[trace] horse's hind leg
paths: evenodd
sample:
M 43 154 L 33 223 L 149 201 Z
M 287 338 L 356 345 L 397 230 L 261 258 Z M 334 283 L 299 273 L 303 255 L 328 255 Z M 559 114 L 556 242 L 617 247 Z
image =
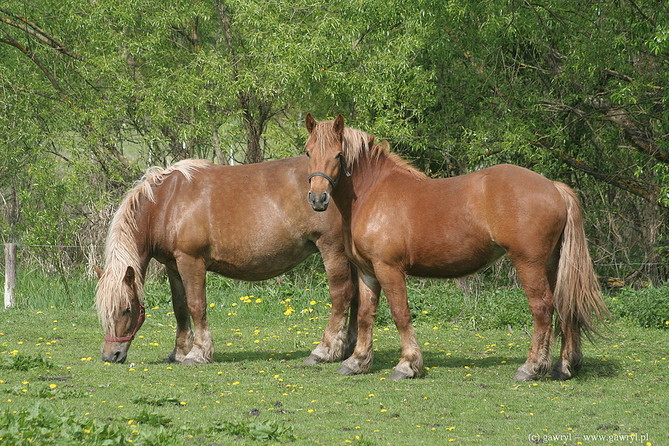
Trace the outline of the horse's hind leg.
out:
M 580 328 L 578 323 L 566 324 L 563 321 L 561 329 L 562 344 L 560 357 L 556 363 L 551 374 L 551 378 L 555 380 L 566 380 L 571 378 L 574 372 L 578 371 L 582 365 L 581 339 Z
M 172 303 L 177 324 L 176 334 L 175 347 L 168 359 L 171 362 L 183 362 L 193 345 L 193 335 L 191 330 L 190 315 L 186 300 L 186 295 L 182 279 L 177 271 L 168 266 L 167 270 L 172 296 Z
M 517 371 L 514 377 L 515 380 L 528 381 L 539 378 L 547 373 L 551 364 L 550 350 L 552 335 L 553 295 L 545 267 L 538 266 L 543 262 L 520 262 L 514 261 L 524 290 L 526 294 L 534 322 L 534 330 L 527 360 Z
M 187 306 L 193 321 L 194 329 L 193 343 L 191 349 L 182 362 L 186 364 L 195 364 L 212 362 L 214 349 L 212 337 L 208 327 L 206 311 L 206 292 L 205 288 L 206 270 L 203 259 L 189 256 L 182 254 L 177 256 L 177 266 L 184 285 Z

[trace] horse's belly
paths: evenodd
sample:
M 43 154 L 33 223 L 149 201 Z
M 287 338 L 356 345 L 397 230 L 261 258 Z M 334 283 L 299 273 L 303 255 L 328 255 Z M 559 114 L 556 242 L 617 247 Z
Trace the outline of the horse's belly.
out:
M 505 253 L 501 247 L 491 245 L 484 248 L 453 249 L 449 251 L 448 249 L 436 249 L 421 256 L 414 257 L 414 261 L 407 269 L 408 274 L 420 277 L 443 278 L 453 278 L 465 276 L 476 272 L 484 268 L 494 262 Z
M 292 246 L 282 250 L 257 250 L 251 249 L 243 250 L 232 250 L 219 252 L 210 259 L 207 266 L 208 270 L 230 278 L 249 281 L 268 279 L 289 271 L 295 267 L 316 251 L 315 246 L 304 245 Z

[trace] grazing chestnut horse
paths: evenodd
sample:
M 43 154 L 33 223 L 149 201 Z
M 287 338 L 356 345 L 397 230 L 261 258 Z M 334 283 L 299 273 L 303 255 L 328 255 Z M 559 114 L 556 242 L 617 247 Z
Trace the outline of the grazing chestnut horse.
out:
M 342 237 L 340 212 L 335 208 L 317 215 L 302 198 L 307 170 L 307 157 L 300 157 L 243 166 L 217 166 L 203 160 L 184 160 L 166 169 L 154 168 L 126 195 L 112 221 L 106 244 L 106 265 L 98 283 L 96 303 L 105 334 L 101 359 L 111 362 L 124 362 L 131 342 L 144 320 L 142 293 L 145 274 L 150 259 L 154 258 L 166 266 L 177 325 L 175 347 L 168 360 L 184 363 L 206 363 L 212 361 L 214 349 L 206 315 L 205 276 L 209 270 L 231 278 L 250 281 L 267 279 L 290 270 L 316 251 L 321 252 L 327 274 L 332 305 L 331 317 L 320 342 L 305 362 L 312 363 L 343 360 L 355 344 L 357 299 L 353 268 L 345 256 Z M 351 324 L 345 322 L 351 307 Z
M 516 380 L 533 380 L 547 373 L 551 363 L 550 350 L 553 310 L 557 311 L 557 330 L 562 336 L 561 356 L 553 371 L 554 379 L 568 379 L 582 365 L 581 332 L 593 334 L 593 315 L 602 320 L 606 312 L 587 248 L 579 200 L 569 187 L 517 166 L 501 165 L 449 179 L 430 179 L 389 150 L 387 143 L 377 144 L 371 135 L 345 127 L 342 115 L 333 121 L 317 122 L 309 113 L 306 118 L 310 189 L 307 198 L 315 211 L 326 211 L 331 197 L 343 216 L 346 252 L 359 270 L 358 340 L 354 351 L 338 371 L 343 374 L 367 373 L 372 361 L 372 327 L 381 289 L 385 293 L 401 339 L 402 357 L 390 378 L 410 378 L 422 374 L 423 360 L 411 323 L 405 279 L 407 275 L 447 278 L 460 277 L 477 271 L 506 253 L 516 267 L 534 319 L 534 332 L 527 361 L 515 373 Z

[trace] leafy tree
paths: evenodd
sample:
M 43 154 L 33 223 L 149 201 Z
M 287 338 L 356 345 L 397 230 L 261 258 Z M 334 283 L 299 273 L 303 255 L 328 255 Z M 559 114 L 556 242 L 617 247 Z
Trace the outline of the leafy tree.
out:
M 668 230 L 669 184 L 668 110 L 669 4 L 652 0 L 564 0 L 471 2 L 466 0 L 355 0 L 350 2 L 249 0 L 152 1 L 6 0 L 0 8 L 0 147 L 0 190 L 3 200 L 2 237 L 55 242 L 78 239 L 99 243 L 116 200 L 149 164 L 165 164 L 187 157 L 253 162 L 300 153 L 304 142 L 302 116 L 307 110 L 324 119 L 343 112 L 350 124 L 389 139 L 396 149 L 432 175 L 454 175 L 499 162 L 514 162 L 576 186 L 582 194 L 599 263 L 663 263 L 669 256 Z

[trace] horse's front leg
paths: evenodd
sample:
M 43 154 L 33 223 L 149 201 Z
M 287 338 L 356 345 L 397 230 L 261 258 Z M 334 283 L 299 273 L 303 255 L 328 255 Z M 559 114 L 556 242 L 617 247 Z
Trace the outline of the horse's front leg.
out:
M 214 348 L 211 334 L 208 327 L 206 311 L 206 291 L 205 287 L 206 275 L 206 271 L 204 260 L 200 258 L 196 258 L 184 255 L 177 256 L 177 266 L 183 282 L 188 310 L 193 321 L 194 329 L 192 347 L 182 362 L 188 364 L 210 363 L 213 359 Z
M 374 320 L 379 301 L 379 297 L 381 288 L 375 277 L 358 271 L 358 291 L 359 295 L 358 322 L 358 332 L 356 346 L 351 356 L 342 363 L 338 373 L 346 375 L 351 375 L 365 373 L 370 370 L 373 358 L 373 330 Z
M 400 336 L 402 356 L 390 378 L 394 380 L 417 377 L 423 375 L 423 356 L 417 342 L 415 333 L 412 325 L 406 286 L 406 276 L 400 269 L 384 264 L 375 266 L 377 277 L 387 298 L 393 319 Z
M 183 362 L 193 346 L 193 336 L 190 321 L 190 314 L 188 309 L 183 281 L 177 271 L 168 267 L 167 270 L 171 291 L 173 308 L 177 324 L 175 346 L 168 359 L 171 362 Z
M 341 248 L 319 245 L 328 277 L 329 292 L 332 305 L 330 317 L 320 342 L 305 361 L 305 364 L 311 364 L 340 361 L 348 357 L 351 353 L 355 346 L 357 334 L 357 289 L 354 281 L 352 267 Z M 348 325 L 346 319 L 350 311 L 350 316 Z

